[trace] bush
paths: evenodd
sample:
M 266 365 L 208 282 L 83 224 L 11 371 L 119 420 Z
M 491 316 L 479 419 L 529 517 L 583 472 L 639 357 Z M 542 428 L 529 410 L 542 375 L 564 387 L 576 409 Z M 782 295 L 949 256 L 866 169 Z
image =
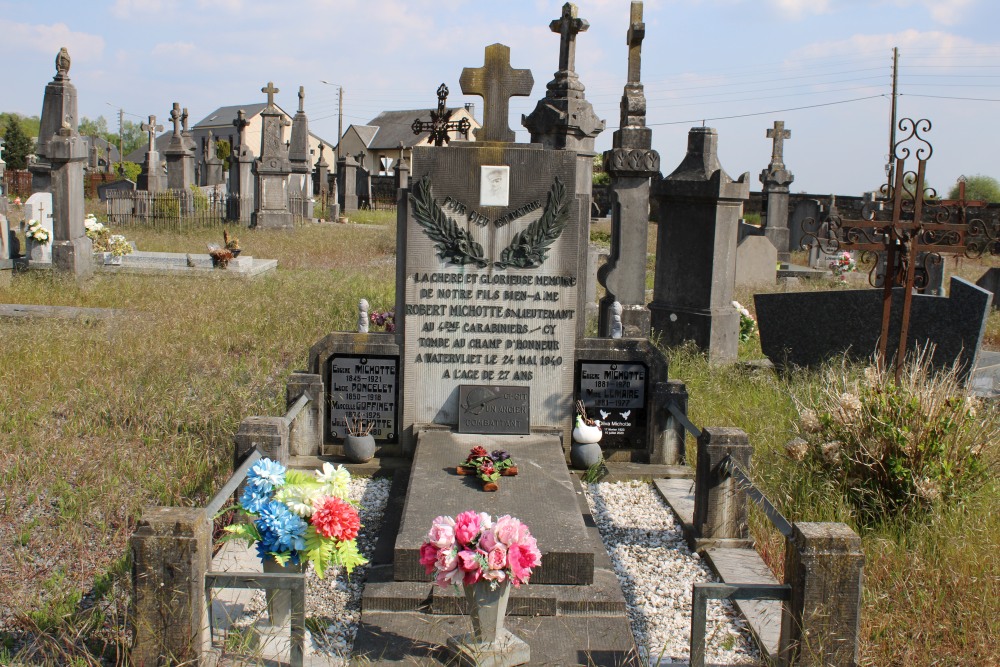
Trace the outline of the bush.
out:
M 920 510 L 939 502 L 950 503 L 963 499 L 984 483 L 996 466 L 996 444 L 1000 435 L 1000 413 L 965 393 L 954 370 L 937 373 L 930 365 L 929 353 L 916 357 L 905 369 L 897 385 L 892 370 L 876 365 L 865 367 L 860 376 L 846 367 L 828 369 L 824 387 L 810 405 L 800 407 L 799 432 L 806 442 L 789 448 L 789 455 L 813 463 L 827 480 L 837 487 L 859 512 L 859 522 L 866 524 Z

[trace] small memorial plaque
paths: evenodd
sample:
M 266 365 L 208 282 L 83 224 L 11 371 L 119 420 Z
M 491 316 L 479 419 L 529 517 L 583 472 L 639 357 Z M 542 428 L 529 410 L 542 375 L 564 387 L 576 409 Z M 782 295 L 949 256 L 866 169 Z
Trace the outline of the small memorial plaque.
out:
M 503 386 L 459 385 L 459 407 L 458 432 L 474 434 L 530 434 L 530 388 L 525 386 Z
M 329 423 L 331 438 L 344 438 L 347 434 L 346 418 L 361 419 L 374 424 L 371 433 L 378 442 L 393 443 L 398 441 L 397 415 L 399 358 L 395 356 L 379 356 L 333 355 L 329 361 L 329 375 L 328 390 L 330 398 Z
M 601 421 L 603 434 L 601 444 L 605 448 L 640 448 L 645 446 L 646 434 L 646 390 L 648 370 L 644 363 L 598 362 L 579 362 L 579 396 L 588 411 L 588 416 Z

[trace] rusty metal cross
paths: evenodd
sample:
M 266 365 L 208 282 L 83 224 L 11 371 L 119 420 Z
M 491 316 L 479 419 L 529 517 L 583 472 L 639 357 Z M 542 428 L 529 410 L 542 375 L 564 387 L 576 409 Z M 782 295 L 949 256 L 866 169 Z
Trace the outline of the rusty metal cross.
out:
M 418 118 L 413 121 L 411 128 L 414 134 L 419 134 L 426 131 L 430 131 L 429 142 L 438 147 L 450 142 L 449 132 L 457 131 L 463 134 L 466 138 L 471 125 L 468 119 L 464 117 L 457 121 L 450 121 L 451 112 L 446 109 L 446 102 L 449 90 L 443 82 L 437 90 L 438 104 L 436 111 L 431 111 L 431 122 L 422 121 Z

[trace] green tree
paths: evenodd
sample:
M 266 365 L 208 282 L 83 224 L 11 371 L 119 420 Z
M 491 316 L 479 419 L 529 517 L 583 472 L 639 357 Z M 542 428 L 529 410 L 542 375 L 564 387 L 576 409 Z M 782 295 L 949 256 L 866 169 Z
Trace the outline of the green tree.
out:
M 3 136 L 4 129 L 11 118 L 17 119 L 25 135 L 31 138 L 37 137 L 39 133 L 40 119 L 36 116 L 30 117 L 26 117 L 16 113 L 8 112 L 0 112 L 0 136 Z
M 987 202 L 1000 202 L 1000 182 L 995 178 L 980 174 L 976 174 L 966 178 L 965 197 L 968 200 L 983 200 Z M 959 199 L 959 184 L 957 181 L 948 193 L 948 199 Z
M 3 154 L 3 158 L 10 169 L 26 169 L 28 156 L 34 153 L 34 142 L 24 131 L 19 118 L 15 115 L 10 115 L 4 127 L 4 138 L 5 142 Z
M 230 164 L 230 158 L 232 150 L 229 141 L 224 139 L 217 139 L 215 142 L 216 157 L 223 161 L 224 169 L 228 171 Z
M 147 142 L 146 134 L 141 128 L 141 124 L 125 120 L 122 127 L 122 134 L 124 139 L 123 158 L 133 151 L 141 147 L 145 147 Z M 118 143 L 117 134 L 114 141 L 116 146 Z
M 79 123 L 78 130 L 81 135 L 95 137 L 105 138 L 109 131 L 107 121 L 102 114 L 96 120 L 92 120 L 86 117 L 82 118 Z

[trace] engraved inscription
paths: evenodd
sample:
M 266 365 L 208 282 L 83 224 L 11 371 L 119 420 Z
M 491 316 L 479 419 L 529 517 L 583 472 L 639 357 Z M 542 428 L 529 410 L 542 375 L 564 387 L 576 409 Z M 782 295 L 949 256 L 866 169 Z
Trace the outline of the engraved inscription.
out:
M 341 438 L 347 435 L 346 418 L 361 419 L 374 425 L 371 432 L 377 441 L 397 442 L 397 412 L 399 359 L 395 356 L 367 356 L 333 355 L 329 362 L 329 382 L 330 408 L 329 415 L 330 435 L 335 438 Z

